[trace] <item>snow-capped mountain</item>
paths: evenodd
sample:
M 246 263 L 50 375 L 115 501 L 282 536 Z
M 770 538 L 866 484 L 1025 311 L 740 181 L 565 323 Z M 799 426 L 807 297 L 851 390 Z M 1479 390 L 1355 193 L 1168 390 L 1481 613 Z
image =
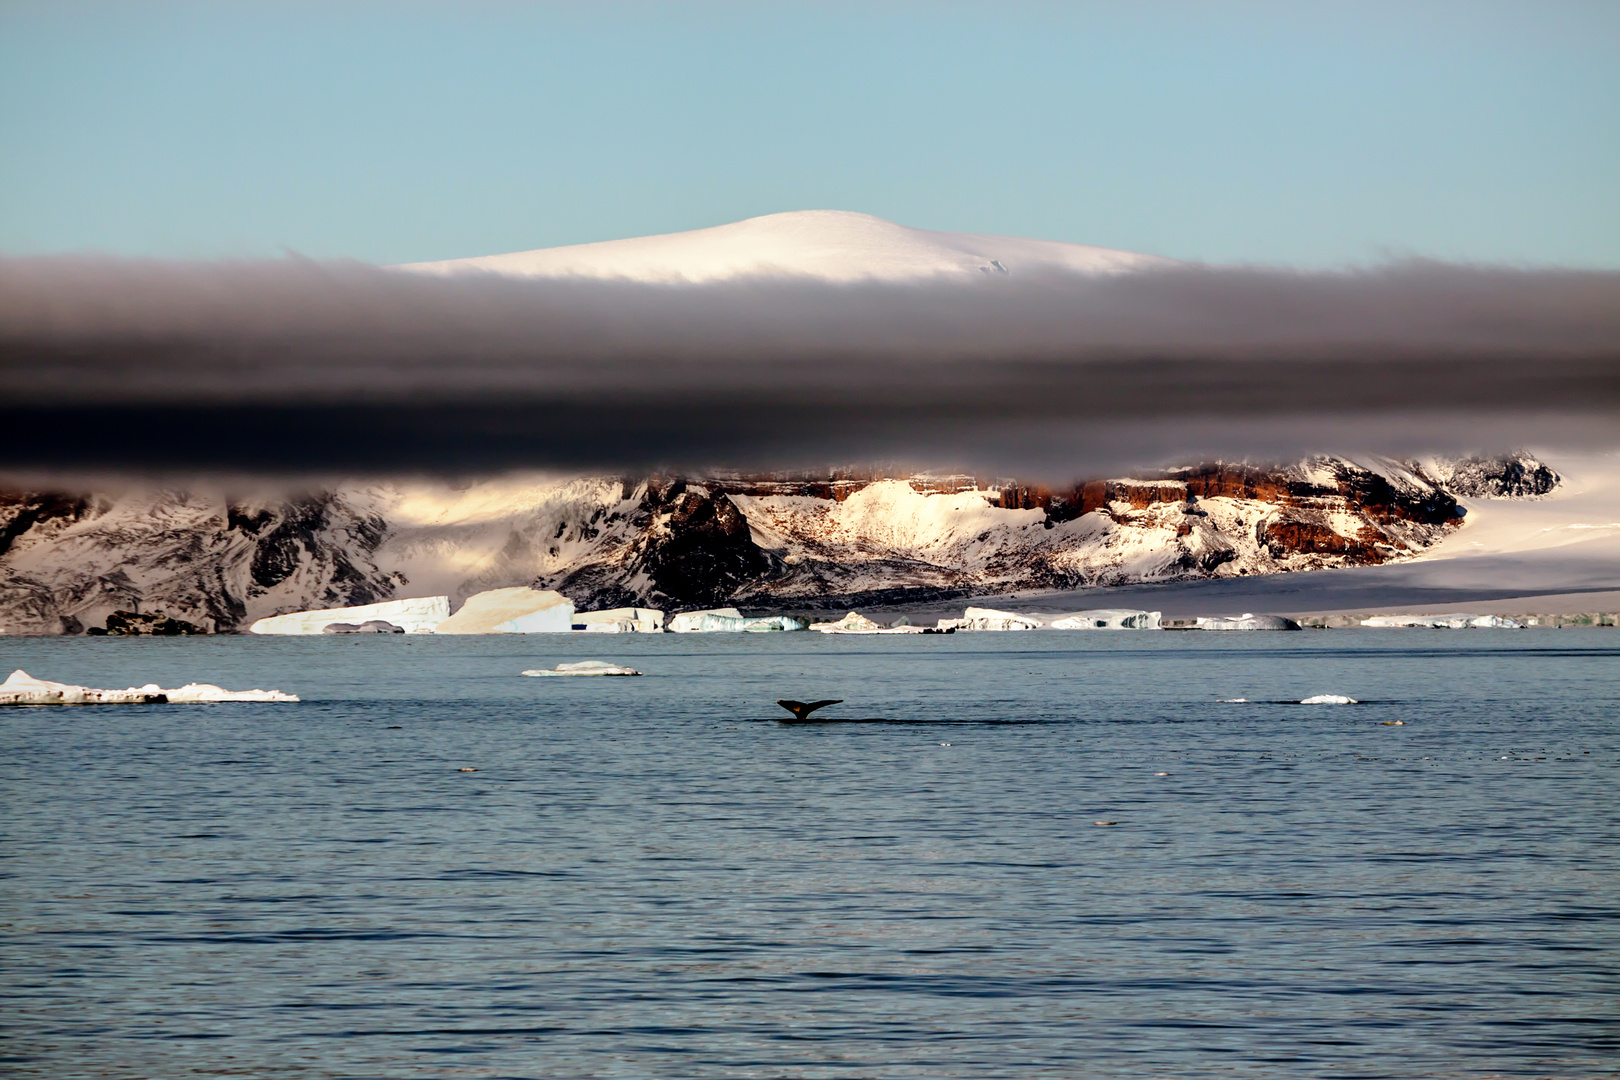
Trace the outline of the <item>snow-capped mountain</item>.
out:
M 1285 467 L 1212 464 L 1058 490 L 962 477 L 825 476 L 821 477 L 506 477 L 458 487 L 430 482 L 346 485 L 295 498 L 236 499 L 196 492 L 102 494 L 18 493 L 0 496 L 0 633 L 72 633 L 103 624 L 118 609 L 158 613 L 224 632 L 276 613 L 447 593 L 454 604 L 480 590 L 526 584 L 561 590 L 582 609 L 636 604 L 675 609 L 733 603 L 756 609 L 830 607 L 1144 581 L 1263 574 L 1413 559 L 1465 526 L 1456 497 L 1437 474 L 1462 478 L 1470 492 L 1536 497 L 1552 490 L 1559 477 L 1531 457 L 1515 457 L 1419 463 L 1316 458 Z
M 861 213 L 820 210 L 780 213 L 694 231 L 409 265 L 405 269 L 434 273 L 486 272 L 512 276 L 605 278 L 664 283 L 701 283 L 757 275 L 790 275 L 839 282 L 919 280 L 943 275 L 998 275 L 1045 270 L 1108 274 L 1171 264 L 1170 259 L 1066 242 L 914 229 Z

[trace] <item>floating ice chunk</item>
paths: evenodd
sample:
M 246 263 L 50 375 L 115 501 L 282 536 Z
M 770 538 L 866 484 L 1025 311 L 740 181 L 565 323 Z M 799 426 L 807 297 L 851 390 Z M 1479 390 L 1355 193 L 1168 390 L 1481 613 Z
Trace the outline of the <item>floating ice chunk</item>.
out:
M 613 664 L 601 661 L 589 660 L 560 664 L 552 669 L 534 669 L 522 671 L 521 675 L 532 677 L 584 676 L 640 676 L 641 672 L 633 668 Z
M 541 590 L 519 586 L 485 591 L 470 596 L 455 614 L 437 625 L 434 632 L 438 634 L 544 633 L 571 632 L 575 607 L 564 595 L 552 590 Z
M 722 624 L 718 620 L 727 619 L 736 620 L 739 624 L 745 620 L 740 611 L 733 607 L 686 612 L 675 615 L 671 620 L 668 628 L 670 632 L 677 633 L 706 632 L 725 632 L 733 629 L 729 624 Z M 709 617 L 714 617 L 717 621 L 706 628 L 704 620 Z M 735 628 L 740 631 L 741 625 Z
M 1297 631 L 1301 629 L 1300 625 L 1293 620 L 1280 616 L 1245 613 L 1240 616 L 1200 617 L 1196 621 L 1196 628 L 1202 630 L 1231 631 Z
M 154 684 L 121 690 L 99 689 L 35 679 L 19 668 L 0 687 L 0 705 L 52 705 L 130 703 L 200 703 L 253 701 L 260 702 L 298 702 L 297 696 L 274 690 L 227 691 L 216 685 L 194 683 L 175 689 L 166 689 Z
M 664 612 L 658 610 L 633 607 L 626 607 L 599 611 L 577 612 L 572 617 L 572 630 L 596 633 L 663 633 Z
M 404 628 L 383 620 L 370 620 L 360 624 L 338 622 L 329 624 L 321 629 L 323 634 L 405 633 Z
M 1301 700 L 1300 704 L 1312 705 L 1317 704 L 1355 704 L 1360 703 L 1355 699 L 1344 695 L 1328 694 L 1320 694 Z
M 1240 697 L 1239 698 L 1227 699 L 1217 699 L 1217 703 L 1248 703 L 1249 699 Z
M 1064 630 L 1079 630 L 1102 629 L 1111 630 L 1134 629 L 1161 629 L 1161 612 L 1131 609 L 1097 609 L 1079 612 L 1053 620 L 1048 625 L 1051 629 Z
M 320 635 L 327 625 L 338 623 L 359 624 L 369 620 L 383 620 L 402 627 L 407 633 L 428 633 L 449 618 L 449 599 L 446 595 L 386 601 L 372 604 L 349 607 L 295 612 L 259 619 L 251 625 L 250 632 L 263 635 Z
M 216 685 L 203 683 L 191 683 L 176 689 L 160 689 L 151 684 L 140 689 L 147 690 L 157 689 L 171 703 L 261 702 L 296 702 L 300 700 L 297 696 L 276 690 L 262 690 L 228 691 Z

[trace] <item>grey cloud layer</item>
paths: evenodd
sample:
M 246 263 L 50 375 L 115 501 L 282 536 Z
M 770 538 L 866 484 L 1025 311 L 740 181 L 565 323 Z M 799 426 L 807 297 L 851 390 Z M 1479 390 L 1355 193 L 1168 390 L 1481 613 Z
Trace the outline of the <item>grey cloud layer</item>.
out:
M 0 260 L 0 466 L 252 470 L 473 470 L 504 467 L 786 467 L 881 457 L 1066 476 L 1166 456 L 1465 449 L 1538 440 L 1602 441 L 1620 406 L 1620 273 L 1491 269 L 1416 262 L 1348 274 L 1191 267 L 1099 278 L 1057 274 L 899 284 L 834 285 L 797 278 L 759 278 L 699 286 L 422 275 L 355 264 L 300 261 L 206 264 L 51 258 Z

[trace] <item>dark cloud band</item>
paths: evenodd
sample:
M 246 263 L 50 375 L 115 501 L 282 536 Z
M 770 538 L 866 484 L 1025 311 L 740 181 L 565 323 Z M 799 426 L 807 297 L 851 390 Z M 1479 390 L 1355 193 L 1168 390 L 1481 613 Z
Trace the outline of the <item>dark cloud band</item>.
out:
M 1068 474 L 1171 456 L 1458 449 L 1542 440 L 1600 441 L 1620 406 L 1620 273 L 1481 269 L 1419 262 L 1341 275 L 1192 267 L 1100 278 L 1053 275 L 918 284 L 841 286 L 785 277 L 700 286 L 428 276 L 362 266 L 301 261 L 211 265 L 80 259 L 0 260 L 0 466 L 41 470 L 477 471 L 495 468 L 790 467 L 876 458 Z

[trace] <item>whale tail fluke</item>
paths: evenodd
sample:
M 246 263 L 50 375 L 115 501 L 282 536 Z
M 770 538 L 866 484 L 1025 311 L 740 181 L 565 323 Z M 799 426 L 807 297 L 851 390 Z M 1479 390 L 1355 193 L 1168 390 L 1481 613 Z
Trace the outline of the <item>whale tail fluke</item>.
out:
M 805 720 L 813 712 L 826 706 L 841 703 L 843 699 L 826 699 L 808 703 L 791 700 L 778 700 L 778 704 L 789 711 L 798 720 Z

